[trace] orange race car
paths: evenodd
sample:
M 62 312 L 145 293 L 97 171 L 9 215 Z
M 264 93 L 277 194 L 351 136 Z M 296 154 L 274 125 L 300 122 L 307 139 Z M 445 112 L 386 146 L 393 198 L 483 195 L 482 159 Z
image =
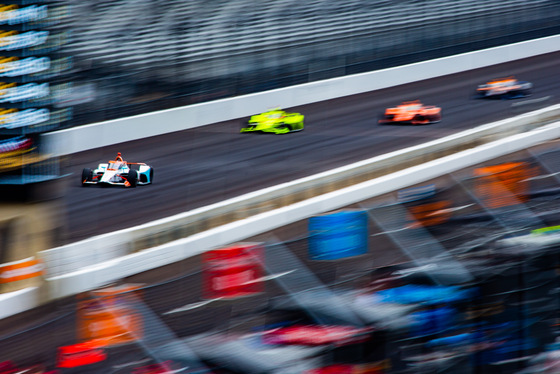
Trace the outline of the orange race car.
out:
M 378 121 L 380 124 L 389 123 L 406 123 L 414 125 L 437 123 L 441 120 L 441 108 L 436 106 L 430 106 L 424 105 L 418 100 L 414 101 L 407 101 L 395 107 L 387 108 L 382 118 Z
M 482 98 L 494 97 L 499 98 L 507 99 L 530 96 L 533 84 L 525 81 L 520 81 L 510 75 L 510 77 L 494 79 L 478 86 L 476 93 L 477 97 Z

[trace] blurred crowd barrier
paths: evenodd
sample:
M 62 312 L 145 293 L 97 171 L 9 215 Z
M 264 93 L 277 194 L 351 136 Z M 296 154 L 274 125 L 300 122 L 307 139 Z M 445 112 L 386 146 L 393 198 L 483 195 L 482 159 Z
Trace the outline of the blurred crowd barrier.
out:
M 514 155 L 490 161 L 344 209 L 314 216 L 292 225 L 290 230 L 278 229 L 142 274 L 60 301 L 44 322 L 0 336 L 0 359 L 7 368 L 55 370 L 61 373 L 306 373 L 556 373 L 560 340 L 560 219 L 558 177 L 560 151 L 548 148 L 521 151 Z

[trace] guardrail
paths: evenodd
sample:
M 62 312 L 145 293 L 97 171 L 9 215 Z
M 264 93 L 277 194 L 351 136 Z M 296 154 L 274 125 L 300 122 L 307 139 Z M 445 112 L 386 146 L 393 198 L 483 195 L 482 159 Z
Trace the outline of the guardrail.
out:
M 62 156 L 86 150 L 187 129 L 233 119 L 246 117 L 266 109 L 272 105 L 288 108 L 399 85 L 479 68 L 556 51 L 560 50 L 560 36 L 552 36 L 539 39 L 417 63 L 365 73 L 336 78 L 258 93 L 193 105 L 83 126 L 65 130 L 44 134 L 44 142 L 47 152 L 55 156 Z
M 440 139 L 402 150 L 393 152 L 312 176 L 264 189 L 208 206 L 132 228 L 98 236 L 60 247 L 43 251 L 39 254 L 46 265 L 47 277 L 54 277 L 70 272 L 78 271 L 84 264 L 96 264 L 194 235 L 226 224 L 256 215 L 302 202 L 308 199 L 393 173 L 471 148 L 486 144 L 505 137 L 526 132 L 560 119 L 560 104 L 551 107 L 524 114 L 517 117 L 488 124 Z
M 276 209 L 223 225 L 171 242 L 94 265 L 81 268 L 73 272 L 49 277 L 47 281 L 50 299 L 60 298 L 88 290 L 119 279 L 185 259 L 216 247 L 243 240 L 319 213 L 341 208 L 367 199 L 397 190 L 494 158 L 524 149 L 548 140 L 560 137 L 560 122 L 556 122 L 525 133 L 519 133 L 506 138 L 496 136 L 499 140 L 481 145 L 477 147 L 432 160 L 367 181 Z M 44 256 L 46 262 L 49 256 Z
M 40 287 L 28 287 L 26 288 L 8 293 L 0 294 L 0 302 L 2 306 L 0 309 L 0 319 L 5 318 L 20 312 L 36 307 L 40 304 L 41 296 Z

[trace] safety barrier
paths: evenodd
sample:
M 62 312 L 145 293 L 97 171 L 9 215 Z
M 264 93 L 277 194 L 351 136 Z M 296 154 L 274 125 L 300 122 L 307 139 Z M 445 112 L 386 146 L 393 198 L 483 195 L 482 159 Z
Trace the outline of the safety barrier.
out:
M 23 289 L 4 294 L 0 294 L 0 304 L 3 306 L 0 309 L 0 319 L 7 317 L 26 310 L 31 309 L 39 305 L 40 299 L 40 289 L 37 287 L 28 287 Z
M 275 106 L 288 108 L 399 85 L 493 65 L 552 52 L 559 51 L 560 35 L 543 38 L 412 64 L 365 73 L 310 83 L 258 93 L 193 105 L 79 127 L 45 134 L 46 151 L 56 156 L 71 154 L 86 150 L 187 129 L 233 119 L 246 117 L 269 107 L 273 102 Z

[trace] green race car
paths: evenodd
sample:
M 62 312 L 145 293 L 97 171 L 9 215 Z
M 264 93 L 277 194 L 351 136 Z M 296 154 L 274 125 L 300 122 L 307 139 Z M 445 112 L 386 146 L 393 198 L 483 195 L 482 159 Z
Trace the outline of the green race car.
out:
M 243 127 L 240 132 L 242 133 L 247 132 L 256 132 L 280 134 L 299 131 L 303 130 L 304 126 L 304 115 L 297 113 L 288 113 L 278 108 L 263 113 L 251 116 L 246 127 Z

